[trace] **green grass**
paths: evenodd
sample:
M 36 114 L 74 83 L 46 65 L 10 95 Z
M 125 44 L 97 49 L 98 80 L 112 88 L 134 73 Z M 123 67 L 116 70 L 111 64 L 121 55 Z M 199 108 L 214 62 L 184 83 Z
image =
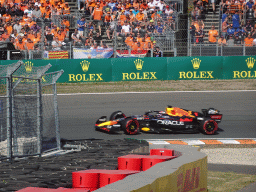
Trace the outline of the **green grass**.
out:
M 256 182 L 256 175 L 240 174 L 239 174 L 232 172 L 220 172 L 208 171 L 208 191 L 211 192 L 234 192 L 241 189 L 250 184 L 254 182 Z

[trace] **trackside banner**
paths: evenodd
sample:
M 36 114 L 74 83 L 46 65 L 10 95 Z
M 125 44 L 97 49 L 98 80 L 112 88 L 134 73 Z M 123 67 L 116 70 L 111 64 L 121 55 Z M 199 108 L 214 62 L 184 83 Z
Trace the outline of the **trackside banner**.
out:
M 207 192 L 207 157 L 204 158 L 197 161 L 186 164 L 185 164 L 178 169 L 173 173 L 164 177 L 159 178 L 155 180 L 152 184 L 147 185 L 139 189 L 135 190 L 132 191 L 135 192 L 161 192 L 165 191 L 186 192 Z
M 135 81 L 162 80 L 166 80 L 167 75 L 166 73 L 167 67 L 166 62 L 167 64 L 167 58 L 142 58 L 119 58 L 115 59 L 111 59 L 112 61 L 112 81 Z
M 140 81 L 163 80 L 203 80 L 226 79 L 256 79 L 256 56 L 241 56 L 219 57 L 192 57 L 152 58 L 126 58 L 92 59 L 63 59 L 41 60 L 23 60 L 28 73 L 31 67 L 38 66 L 43 66 L 50 63 L 52 66 L 48 72 L 57 71 L 63 69 L 64 73 L 57 82 L 62 83 L 94 82 L 125 81 Z M 1 60 L 0 64 L 5 65 L 17 62 L 13 60 Z

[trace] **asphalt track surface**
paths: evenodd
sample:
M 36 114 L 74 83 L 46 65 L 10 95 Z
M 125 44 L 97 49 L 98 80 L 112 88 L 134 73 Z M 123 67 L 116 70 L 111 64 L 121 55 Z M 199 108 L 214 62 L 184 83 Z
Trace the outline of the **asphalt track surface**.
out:
M 72 140 L 93 138 L 98 139 L 121 139 L 125 138 L 148 139 L 168 139 L 215 138 L 256 138 L 256 91 L 222 91 L 218 92 L 172 92 L 140 93 L 85 94 L 63 95 L 58 95 L 58 100 L 60 123 L 60 130 L 61 138 Z M 170 105 L 196 111 L 201 111 L 202 108 L 206 108 L 213 107 L 221 111 L 223 115 L 222 121 L 219 125 L 219 132 L 215 135 L 204 135 L 200 133 L 174 134 L 157 134 L 141 133 L 137 135 L 126 135 L 122 133 L 111 134 L 95 131 L 94 126 L 97 119 L 104 115 L 109 117 L 113 111 L 122 110 L 127 115 L 140 115 L 149 110 L 164 110 L 167 105 Z

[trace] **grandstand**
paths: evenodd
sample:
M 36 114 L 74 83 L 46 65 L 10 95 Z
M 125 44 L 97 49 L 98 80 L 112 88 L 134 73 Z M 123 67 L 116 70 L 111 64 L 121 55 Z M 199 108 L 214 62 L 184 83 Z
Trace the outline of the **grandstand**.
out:
M 223 1 L 216 7 L 214 13 L 212 5 L 208 5 L 206 1 L 195 0 L 189 14 L 187 14 L 187 8 L 186 1 L 178 0 L 167 0 L 163 1 L 157 0 L 125 0 L 121 1 L 115 0 L 88 0 L 84 1 L 78 0 L 42 0 L 24 1 L 14 0 L 14 2 L 4 1 L 0 8 L 1 19 L 0 32 L 0 41 L 9 41 L 13 43 L 17 49 L 22 51 L 22 59 L 63 58 L 74 58 L 73 49 L 93 49 L 100 48 L 102 49 L 113 48 L 114 57 L 121 56 L 155 56 L 154 51 L 158 46 L 165 56 L 229 55 L 233 53 L 237 55 L 249 55 L 253 53 L 256 42 L 256 33 L 254 20 L 255 16 L 255 5 L 253 1 Z M 235 26 L 237 31 L 231 33 L 223 31 L 223 17 L 227 17 L 226 25 L 237 24 L 233 17 L 238 18 L 239 27 Z M 221 35 L 225 35 L 223 42 L 220 43 Z M 64 52 L 60 53 L 54 55 L 52 51 Z M 85 22 L 87 26 L 83 26 Z

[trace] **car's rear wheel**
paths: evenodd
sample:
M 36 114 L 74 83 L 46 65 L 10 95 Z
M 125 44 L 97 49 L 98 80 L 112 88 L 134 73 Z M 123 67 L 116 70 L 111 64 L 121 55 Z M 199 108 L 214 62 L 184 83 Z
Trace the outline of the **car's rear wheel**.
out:
M 130 135 L 134 135 L 138 133 L 139 133 L 140 129 L 139 126 L 139 122 L 137 120 L 130 118 L 125 119 L 122 123 L 122 127 L 124 131 L 124 133 Z
M 113 112 L 110 116 L 110 120 L 114 120 L 122 118 L 125 118 L 126 117 L 124 113 L 121 112 L 123 111 L 117 111 Z
M 213 120 L 211 119 L 207 119 L 203 121 L 202 121 L 199 126 L 201 132 L 208 135 L 212 135 L 215 134 L 218 128 L 218 124 Z

